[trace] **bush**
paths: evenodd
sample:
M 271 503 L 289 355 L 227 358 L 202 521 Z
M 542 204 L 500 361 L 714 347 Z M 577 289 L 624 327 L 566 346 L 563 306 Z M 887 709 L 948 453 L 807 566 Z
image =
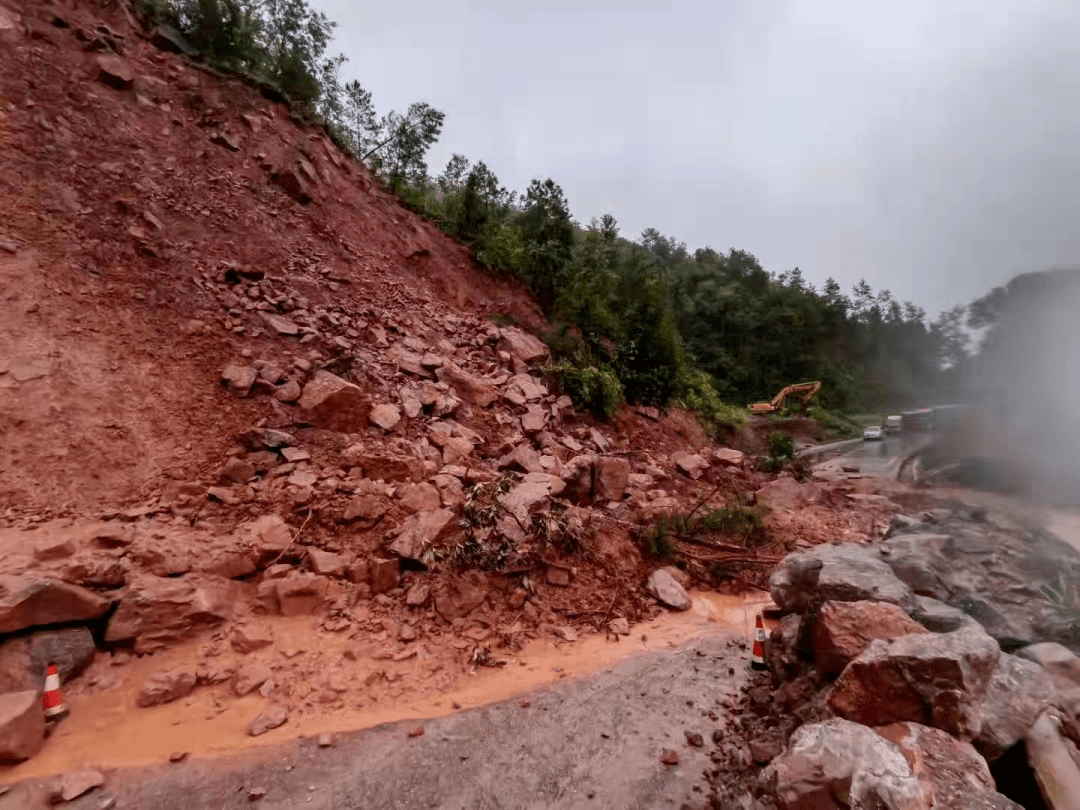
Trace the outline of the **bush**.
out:
M 577 366 L 567 363 L 547 367 L 543 371 L 556 375 L 560 386 L 571 398 L 577 407 L 589 410 L 608 419 L 613 418 L 624 401 L 622 385 L 615 373 L 606 367 L 588 366 Z
M 794 441 L 790 433 L 780 430 L 770 432 L 769 439 L 769 448 L 770 456 L 775 459 L 782 462 L 794 458 L 795 454 L 795 446 Z
M 747 417 L 745 409 L 723 402 L 705 372 L 694 371 L 683 375 L 680 380 L 681 398 L 685 406 L 697 414 L 704 427 L 713 437 L 723 430 L 737 430 L 745 424 Z

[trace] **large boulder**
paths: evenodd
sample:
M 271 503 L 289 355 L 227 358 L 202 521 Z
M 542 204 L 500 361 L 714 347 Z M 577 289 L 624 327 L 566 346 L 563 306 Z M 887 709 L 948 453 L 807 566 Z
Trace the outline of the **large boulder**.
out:
M 982 728 L 982 705 L 1001 654 L 997 643 L 978 627 L 971 626 L 946 634 L 922 633 L 903 636 L 890 641 L 874 641 L 844 669 L 828 698 L 828 706 L 840 716 L 867 725 L 887 725 L 894 722 L 908 721 L 937 727 L 964 740 L 976 739 Z
M 624 458 L 607 456 L 603 456 L 597 459 L 595 466 L 594 489 L 594 496 L 597 501 L 605 502 L 610 501 L 620 501 L 625 494 L 629 482 L 630 470 L 629 462 Z
M 56 665 L 61 681 L 65 683 L 85 670 L 93 661 L 96 652 L 95 643 L 89 630 L 83 626 L 58 630 L 44 631 L 9 639 L 0 646 L 0 693 L 42 688 L 47 666 Z
M 521 444 L 505 455 L 498 462 L 498 470 L 510 470 L 528 473 L 540 473 L 544 472 L 540 456 L 534 448 L 527 444 Z
M 389 550 L 401 558 L 420 561 L 428 548 L 453 518 L 453 512 L 445 509 L 437 509 L 425 512 L 419 512 L 411 516 L 392 533 L 396 535 L 389 546 Z
M 806 551 L 788 555 L 774 570 L 770 578 L 770 593 L 776 604 L 786 611 L 805 612 L 812 603 L 827 601 L 871 601 L 895 604 L 910 612 L 914 607 L 914 595 L 909 587 L 899 580 L 886 563 L 872 549 L 852 544 L 834 546 L 820 546 Z
M 670 456 L 671 462 L 682 472 L 693 479 L 699 479 L 710 466 L 708 461 L 700 455 L 686 451 L 677 451 Z
M 450 622 L 467 616 L 484 602 L 487 596 L 486 584 L 482 575 L 475 571 L 468 571 L 464 576 L 446 579 L 437 585 L 434 597 L 435 610 L 444 620 Z
M 192 574 L 179 578 L 165 578 L 142 573 L 134 575 L 123 593 L 118 608 L 110 620 L 106 632 L 106 642 L 113 643 L 133 642 L 135 651 L 140 654 L 151 653 L 196 633 L 202 628 L 218 624 L 230 617 L 235 603 L 235 583 L 222 577 L 204 574 Z
M 938 729 L 917 724 L 904 722 L 876 728 L 877 733 L 897 747 L 908 763 L 914 775 L 922 783 L 929 805 L 940 808 L 973 808 L 983 806 L 975 799 L 981 799 L 994 808 L 1003 797 L 998 797 L 995 784 L 986 761 L 970 743 L 963 742 Z
M 1002 653 L 982 703 L 983 722 L 981 730 L 973 743 L 980 753 L 992 762 L 1021 740 L 1038 718 L 1050 705 L 1054 687 L 1051 678 L 1038 664 Z
M 764 655 L 765 661 L 770 670 L 779 681 L 789 681 L 806 673 L 810 668 L 810 664 L 801 656 L 800 647 L 802 616 L 793 613 L 782 617 L 767 637 L 764 647 Z
M 897 747 L 869 728 L 840 718 L 802 726 L 791 737 L 787 750 L 772 762 L 766 772 L 765 779 L 772 787 L 782 810 L 846 810 L 850 808 L 874 808 L 878 810 L 929 810 L 930 806 L 924 788 Z
M 37 689 L 0 694 L 0 763 L 15 763 L 23 761 L 35 755 L 43 745 L 45 733 L 44 715 L 42 711 L 40 694 Z
M 462 369 L 452 362 L 448 362 L 436 371 L 439 381 L 449 384 L 463 400 L 478 408 L 486 408 L 499 399 L 499 392 L 490 384 L 478 377 Z
M 305 385 L 298 404 L 309 422 L 324 429 L 348 433 L 361 431 L 366 427 L 371 406 L 368 398 L 358 386 L 324 370 L 315 372 Z
M 500 351 L 505 351 L 528 365 L 542 360 L 548 356 L 549 350 L 545 343 L 533 335 L 517 327 L 505 327 L 499 330 L 499 340 L 497 347 Z
M 646 584 L 647 591 L 662 604 L 676 610 L 688 610 L 692 605 L 692 601 L 681 584 L 676 579 L 674 575 L 666 567 L 654 571 L 649 577 Z
M 962 611 L 933 598 L 916 595 L 916 606 L 911 616 L 930 631 L 937 632 L 951 632 L 959 629 L 969 622 L 974 621 Z
M 0 575 L 0 634 L 11 633 L 33 627 L 42 627 L 50 625 L 90 621 L 101 618 L 108 611 L 111 602 L 84 588 L 35 574 L 25 573 Z
M 1080 657 L 1064 646 L 1054 642 L 1042 642 L 1022 648 L 1015 654 L 1020 658 L 1039 664 L 1050 677 L 1058 690 L 1065 691 L 1080 689 Z
M 874 640 L 882 639 L 887 640 L 910 634 L 926 632 L 925 628 L 909 617 L 905 611 L 896 605 L 866 601 L 852 602 L 825 602 L 817 614 L 813 635 L 814 661 L 819 671 L 826 674 L 838 674 Z

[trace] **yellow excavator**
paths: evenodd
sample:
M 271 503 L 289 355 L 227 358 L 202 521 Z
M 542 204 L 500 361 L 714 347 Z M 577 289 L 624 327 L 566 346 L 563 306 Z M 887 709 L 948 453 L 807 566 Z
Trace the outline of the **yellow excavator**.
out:
M 821 381 L 816 381 L 790 385 L 781 390 L 771 401 L 755 403 L 748 406 L 752 414 L 766 414 L 780 411 L 789 397 L 798 396 L 801 400 L 802 404 L 806 405 L 821 388 Z

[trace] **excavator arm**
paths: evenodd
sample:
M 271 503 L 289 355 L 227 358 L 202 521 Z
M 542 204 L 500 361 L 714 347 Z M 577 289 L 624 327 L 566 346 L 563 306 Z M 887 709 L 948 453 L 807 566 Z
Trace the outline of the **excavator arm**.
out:
M 750 411 L 755 414 L 775 413 L 782 409 L 788 397 L 799 396 L 803 404 L 807 404 L 820 389 L 821 385 L 820 381 L 809 382 L 790 385 L 781 390 L 771 401 L 752 404 L 748 406 Z

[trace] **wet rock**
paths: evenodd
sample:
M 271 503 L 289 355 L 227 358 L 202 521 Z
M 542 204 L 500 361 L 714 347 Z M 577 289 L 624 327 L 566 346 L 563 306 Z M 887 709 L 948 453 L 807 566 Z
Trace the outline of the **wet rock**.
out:
M 251 663 L 243 666 L 237 671 L 233 681 L 233 691 L 239 697 L 243 697 L 257 690 L 273 677 L 273 673 L 267 665 L 260 663 Z
M 438 489 L 431 483 L 422 483 L 408 486 L 402 491 L 399 502 L 401 506 L 410 512 L 429 512 L 439 509 L 442 505 L 442 499 Z
M 675 751 L 666 748 L 661 755 L 661 762 L 666 765 L 671 766 L 679 764 L 680 760 L 680 755 Z
M 247 794 L 248 800 L 253 802 L 265 798 L 267 791 L 265 787 L 261 786 L 255 786 L 250 789 Z
M 204 627 L 215 625 L 229 618 L 236 602 L 234 586 L 231 581 L 220 577 L 202 574 L 190 574 L 181 578 L 158 577 L 149 574 L 135 573 L 121 597 L 120 605 L 109 621 L 105 638 L 109 644 L 134 642 L 134 652 L 141 654 L 153 652 L 195 634 Z
M 0 763 L 10 764 L 26 760 L 38 753 L 44 743 L 45 727 L 39 691 L 34 689 L 0 694 Z
M 398 639 L 404 642 L 410 642 L 416 640 L 419 636 L 417 630 L 411 625 L 403 623 L 399 628 Z
M 431 587 L 428 583 L 422 582 L 411 587 L 406 594 L 406 605 L 410 607 L 422 607 L 427 604 L 430 598 Z
M 562 497 L 574 504 L 581 506 L 586 505 L 591 501 L 593 494 L 594 464 L 595 458 L 590 455 L 580 455 L 571 459 L 564 466 L 561 473 L 561 477 L 564 483 L 564 490 Z
M 288 380 L 274 391 L 273 397 L 282 402 L 289 403 L 293 403 L 300 399 L 302 395 L 302 389 L 300 384 L 294 380 Z
M 417 723 L 410 726 L 406 735 L 410 738 L 417 738 L 423 736 L 425 733 L 425 728 L 421 723 Z
M 230 151 L 235 152 L 239 151 L 240 147 L 240 141 L 238 136 L 228 131 L 222 130 L 213 133 L 210 139 L 212 143 L 222 146 Z
M 499 393 L 493 386 L 479 378 L 465 371 L 452 362 L 448 362 L 437 371 L 439 381 L 449 384 L 463 400 L 478 408 L 486 408 L 499 399 Z
M 986 761 L 970 743 L 959 741 L 941 730 L 913 723 L 897 723 L 874 729 L 879 735 L 897 747 L 911 768 L 914 776 L 922 783 L 925 796 L 930 806 L 944 808 L 978 807 L 970 801 L 985 794 L 996 794 L 996 787 Z
M 89 629 L 82 627 L 54 630 L 12 638 L 0 644 L 0 693 L 11 692 L 41 688 L 46 670 L 49 665 L 56 665 L 62 684 L 67 682 L 81 673 L 93 662 L 96 652 L 95 644 Z
M 520 406 L 537 402 L 548 395 L 548 389 L 538 380 L 527 373 L 516 374 L 510 378 L 504 390 L 505 399 L 515 405 Z
M 76 549 L 70 537 L 49 537 L 35 545 L 33 551 L 34 559 L 43 562 L 68 558 L 74 554 Z
M 312 547 L 307 552 L 308 563 L 314 573 L 324 576 L 345 577 L 346 568 L 345 561 L 339 554 Z
M 107 54 L 96 57 L 95 63 L 98 69 L 98 80 L 116 90 L 128 90 L 133 87 L 135 76 L 133 69 L 129 63 L 117 56 Z
M 293 537 L 289 527 L 278 515 L 264 515 L 254 520 L 247 522 L 238 527 L 237 536 L 251 548 L 260 567 L 277 558 L 290 547 Z
M 1080 658 L 1069 649 L 1060 644 L 1052 642 L 1042 642 L 1022 648 L 1016 653 L 1017 657 L 1039 664 L 1050 677 L 1058 690 L 1066 691 L 1080 688 Z
M 629 462 L 624 458 L 605 456 L 597 459 L 595 464 L 594 485 L 594 492 L 593 497 L 599 502 L 618 501 L 623 499 L 629 482 L 630 468 Z
M 401 414 L 398 408 L 393 405 L 383 403 L 373 407 L 369 415 L 369 421 L 373 424 L 387 431 L 391 430 L 398 425 L 401 420 Z
M 285 193 L 300 204 L 305 205 L 311 204 L 317 200 L 315 173 L 310 164 L 300 158 L 289 164 L 277 165 L 270 168 L 269 173 L 272 182 L 279 186 Z
M 782 610 L 803 613 L 813 601 L 871 601 L 895 604 L 909 611 L 915 607 L 914 594 L 871 549 L 851 544 L 836 546 L 820 546 L 807 551 L 788 555 L 774 570 L 770 578 L 770 592 L 773 599 Z
M 273 581 L 274 593 L 277 610 L 283 616 L 310 615 L 318 611 L 325 597 L 325 581 L 318 575 L 294 571 L 282 578 Z
M 300 334 L 300 328 L 290 319 L 272 312 L 260 311 L 259 314 L 266 324 L 279 335 L 284 336 L 295 336 Z
M 877 808 L 881 810 L 930 810 L 923 787 L 913 774 L 909 765 L 897 747 L 866 727 L 839 718 L 802 726 L 793 734 L 786 751 L 773 761 L 766 772 L 766 780 L 773 788 L 780 807 L 784 810 L 828 810 L 832 808 Z
M 478 572 L 470 571 L 463 576 L 446 580 L 440 583 L 435 595 L 435 609 L 445 621 L 453 621 L 467 616 L 486 600 L 486 584 L 482 576 Z
M 421 561 L 423 554 L 453 518 L 453 513 L 444 509 L 437 509 L 432 511 L 417 513 L 411 516 L 397 529 L 393 532 L 396 536 L 389 546 L 389 551 L 404 559 Z
M 764 658 L 770 670 L 779 681 L 791 680 L 803 674 L 810 668 L 810 664 L 801 658 L 799 646 L 802 618 L 799 614 L 789 614 L 781 619 L 767 637 L 764 649 L 765 653 Z
M 722 466 L 729 467 L 742 467 L 746 456 L 740 451 L 730 448 L 716 448 L 713 453 L 713 457 L 716 462 Z
M 145 680 L 136 700 L 136 704 L 140 707 L 146 708 L 174 701 L 188 695 L 194 690 L 196 683 L 196 674 L 189 670 L 179 668 L 172 670 L 157 672 Z
M 527 434 L 535 434 L 540 432 L 545 429 L 549 415 L 547 411 L 542 407 L 538 405 L 530 405 L 526 413 L 521 416 L 521 422 L 523 431 Z
M 527 364 L 539 362 L 548 356 L 549 350 L 546 344 L 535 336 L 517 327 L 503 327 L 499 332 L 498 350 L 507 352 Z
M 655 571 L 651 574 L 646 584 L 647 591 L 662 604 L 676 610 L 688 610 L 692 606 L 692 602 L 685 590 L 668 569 L 663 568 Z
M 363 445 L 355 445 L 345 450 L 343 455 L 352 463 L 362 467 L 365 477 L 373 480 L 392 481 L 411 481 L 415 483 L 423 481 L 426 477 L 423 462 L 415 456 L 405 456 L 396 454 L 368 451 Z
M 757 490 L 755 494 L 756 503 L 771 510 L 795 510 L 819 500 L 821 496 L 821 489 L 819 485 L 809 482 L 801 483 L 790 476 L 785 474 Z
M 548 565 L 546 572 L 546 583 L 559 587 L 568 587 L 570 584 L 570 570 L 562 566 Z
M 629 635 L 630 631 L 629 623 L 627 619 L 621 617 L 613 619 L 609 622 L 609 629 L 614 635 L 621 636 Z
M 248 366 L 228 365 L 223 371 L 221 377 L 221 383 L 232 393 L 242 397 L 247 397 L 257 377 L 257 370 Z
M 317 743 L 318 747 L 322 748 L 333 747 L 335 744 L 335 740 L 334 735 L 327 733 L 318 734 Z
M 35 574 L 26 573 L 0 575 L 0 633 L 10 633 L 32 627 L 89 621 L 101 618 L 110 607 L 110 602 L 83 588 Z
M 527 473 L 540 473 L 544 472 L 539 455 L 531 446 L 524 444 L 516 446 L 515 449 L 498 460 L 498 470 L 512 470 Z
M 348 521 L 357 520 L 369 526 L 374 526 L 385 515 L 389 508 L 385 500 L 375 495 L 359 495 L 350 500 L 343 513 L 343 520 Z
M 972 620 L 962 611 L 930 597 L 916 595 L 915 599 L 916 605 L 912 613 L 912 617 L 929 630 L 936 632 L 951 632 L 959 629 Z
M 230 644 L 234 650 L 244 655 L 272 645 L 274 640 L 272 633 L 268 626 L 246 625 L 235 626 L 229 636 Z
M 252 722 L 249 727 L 248 732 L 250 736 L 259 736 L 286 723 L 289 715 L 287 709 L 283 706 L 276 704 L 271 704 L 258 715 Z
M 966 741 L 978 737 L 982 727 L 982 705 L 995 670 L 1000 652 L 997 643 L 978 627 L 968 627 L 948 634 L 924 633 L 904 636 L 890 641 L 875 641 L 843 671 L 828 698 L 828 706 L 840 716 L 868 725 L 887 725 L 894 722 L 908 721 L 937 727 Z
M 819 671 L 826 674 L 838 674 L 873 641 L 877 639 L 887 640 L 910 634 L 926 632 L 925 628 L 909 617 L 905 611 L 896 605 L 864 601 L 854 602 L 830 602 L 825 603 L 817 614 L 813 636 L 815 662 Z
M 361 431 L 367 424 L 370 407 L 370 402 L 359 387 L 322 369 L 314 373 L 305 386 L 298 405 L 312 424 L 325 429 L 349 433 Z
M 1050 705 L 1053 689 L 1051 678 L 1039 665 L 1012 655 L 1002 653 L 982 702 L 983 727 L 974 741 L 975 748 L 989 761 L 993 762 L 1023 738 L 1039 717 Z
M 72 801 L 105 784 L 105 776 L 99 771 L 90 768 L 66 773 L 62 776 L 52 790 L 50 796 L 51 803 L 55 804 Z
M 681 472 L 694 479 L 700 478 L 709 467 L 709 463 L 705 458 L 700 455 L 683 451 L 678 451 L 670 456 L 670 460 Z
M 400 564 L 398 559 L 382 559 L 376 558 L 371 560 L 370 573 L 371 590 L 373 595 L 381 594 L 398 587 L 400 575 Z

